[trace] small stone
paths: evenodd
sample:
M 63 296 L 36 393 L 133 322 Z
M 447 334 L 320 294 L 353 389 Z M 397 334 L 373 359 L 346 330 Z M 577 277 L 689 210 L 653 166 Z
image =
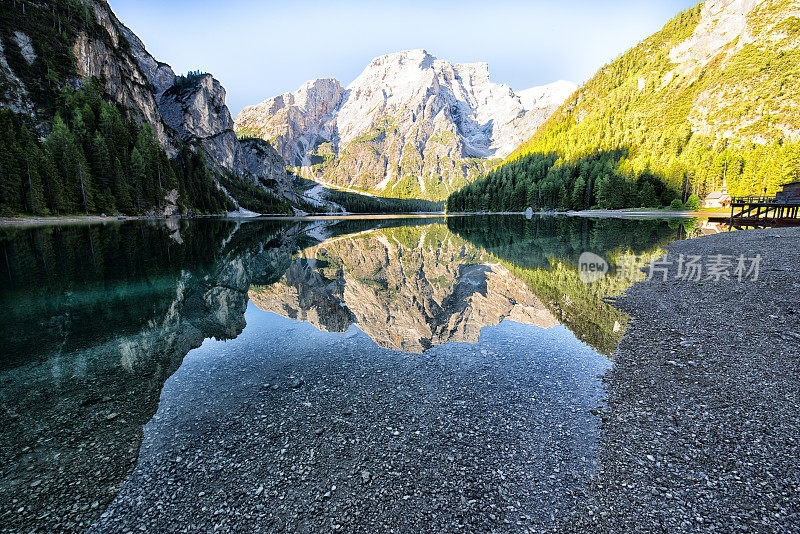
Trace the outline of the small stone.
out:
M 361 470 L 361 478 L 363 483 L 366 484 L 370 482 L 372 477 L 371 473 L 367 470 L 363 470 L 362 472 Z
M 290 386 L 292 389 L 296 389 L 301 387 L 303 384 L 303 380 L 297 378 L 293 380 Z

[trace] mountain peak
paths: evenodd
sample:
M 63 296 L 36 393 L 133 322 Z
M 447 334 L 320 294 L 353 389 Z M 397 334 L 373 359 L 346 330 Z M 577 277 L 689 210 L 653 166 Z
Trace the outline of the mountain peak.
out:
M 439 200 L 476 177 L 493 159 L 506 156 L 540 126 L 571 92 L 574 85 L 564 82 L 529 90 L 524 99 L 514 93 L 508 85 L 494 83 L 490 80 L 488 63 L 483 62 L 454 64 L 437 58 L 424 49 L 412 49 L 375 57 L 347 88 L 328 91 L 310 90 L 318 81 L 308 82 L 296 92 L 278 96 L 242 111 L 236 121 L 237 130 L 247 130 L 271 142 L 291 165 L 301 167 L 303 174 L 323 181 L 380 195 Z
M 374 58 L 369 66 L 378 66 L 390 63 L 406 64 L 406 63 L 419 65 L 423 68 L 428 68 L 437 58 L 424 49 L 410 49 L 386 54 Z

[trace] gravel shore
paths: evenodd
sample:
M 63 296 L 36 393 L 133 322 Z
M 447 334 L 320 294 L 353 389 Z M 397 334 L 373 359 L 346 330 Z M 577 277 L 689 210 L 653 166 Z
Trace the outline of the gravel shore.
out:
M 181 367 L 165 384 L 158 413 L 146 426 L 137 467 L 112 504 L 89 531 L 100 533 L 137 531 L 238 532 L 539 532 L 552 530 L 557 518 L 585 507 L 579 500 L 595 467 L 594 456 L 598 418 L 589 412 L 600 402 L 601 389 L 597 377 L 608 368 L 607 360 L 573 338 L 564 326 L 545 329 L 513 323 L 484 328 L 479 344 L 450 343 L 418 355 L 379 348 L 368 336 L 353 327 L 345 334 L 321 332 L 307 323 L 299 323 L 250 307 L 245 331 L 234 341 L 209 341 L 186 357 Z
M 675 280 L 676 265 L 671 265 L 667 282 L 658 277 L 635 285 L 616 304 L 633 318 L 605 380 L 608 397 L 600 437 L 600 468 L 590 491 L 590 508 L 565 526 L 564 530 L 620 532 L 797 532 L 800 528 L 800 310 L 797 305 L 800 294 L 800 228 L 733 232 L 674 243 L 667 248 L 670 261 L 682 254 L 710 257 L 716 254 L 762 256 L 758 280 L 731 280 L 696 282 Z

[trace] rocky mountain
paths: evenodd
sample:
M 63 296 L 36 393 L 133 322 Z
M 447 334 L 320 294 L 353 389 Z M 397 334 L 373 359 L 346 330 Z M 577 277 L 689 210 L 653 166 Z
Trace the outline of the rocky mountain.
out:
M 505 209 L 523 209 L 528 205 L 582 209 L 597 205 L 611 208 L 667 205 L 675 197 L 684 202 L 692 193 L 701 197 L 720 188 L 725 178 L 731 195 L 772 194 L 783 184 L 800 178 L 800 2 L 793 0 L 709 0 L 679 14 L 662 29 L 599 70 L 593 78 L 571 96 L 540 130 L 483 181 L 453 196 L 450 209 L 471 209 L 504 205 Z M 504 191 L 511 176 L 513 200 Z
M 487 63 L 453 64 L 436 58 L 424 50 L 409 50 L 375 58 L 346 89 L 334 78 L 309 81 L 294 92 L 277 96 L 243 110 L 236 118 L 235 128 L 239 133 L 269 140 L 290 165 L 302 168 L 303 174 L 319 181 L 383 196 L 439 200 L 472 180 L 499 158 L 505 157 L 542 124 L 575 88 L 574 83 L 561 82 L 516 93 L 508 86 L 491 82 Z
M 483 326 L 499 324 L 504 319 L 546 327 L 560 324 L 525 284 L 503 266 L 475 247 L 451 234 L 440 224 L 419 227 L 375 230 L 353 236 L 330 239 L 304 250 L 278 282 L 270 286 L 252 287 L 249 293 L 250 300 L 260 309 L 307 322 L 325 331 L 344 332 L 354 323 L 381 347 L 407 352 L 420 353 L 434 346 L 450 342 L 477 342 Z
M 225 102 L 225 89 L 209 74 L 194 73 L 187 76 L 177 76 L 170 67 L 150 56 L 140 39 L 118 19 L 104 0 L 83 0 L 79 2 L 56 1 L 50 9 L 31 2 L 18 2 L 0 18 L 0 107 L 34 117 L 43 134 L 47 134 L 60 87 L 79 88 L 91 77 L 99 81 L 106 99 L 119 105 L 139 121 L 150 126 L 159 144 L 170 158 L 174 158 L 182 145 L 201 155 L 213 171 L 226 176 L 227 180 L 214 179 L 235 206 L 246 203 L 246 197 L 265 193 L 287 200 L 293 200 L 291 183 L 280 155 L 266 142 L 254 140 L 239 141 L 234 131 L 234 123 Z

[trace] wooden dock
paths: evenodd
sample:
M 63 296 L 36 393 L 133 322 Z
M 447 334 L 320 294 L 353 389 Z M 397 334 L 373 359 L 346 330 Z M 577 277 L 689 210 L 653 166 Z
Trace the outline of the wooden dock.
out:
M 748 197 L 736 197 L 731 200 L 730 226 L 795 226 L 800 225 L 800 198 L 784 197 L 759 197 L 752 196 Z

